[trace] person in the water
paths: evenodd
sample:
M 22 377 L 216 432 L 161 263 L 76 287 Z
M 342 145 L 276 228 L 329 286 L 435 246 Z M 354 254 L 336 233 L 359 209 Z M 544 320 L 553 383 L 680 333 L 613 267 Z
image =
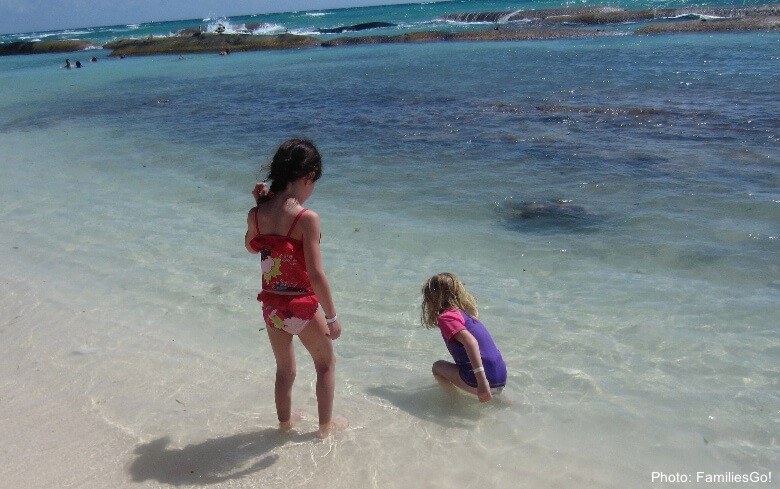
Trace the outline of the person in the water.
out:
M 507 369 L 501 354 L 488 330 L 477 318 L 478 314 L 475 300 L 455 275 L 450 273 L 441 273 L 432 277 L 423 284 L 422 289 L 423 298 L 421 319 L 424 326 L 428 328 L 438 327 L 454 362 L 439 360 L 432 365 L 433 376 L 442 384 L 451 384 L 478 397 L 481 402 L 487 402 L 505 386 L 507 375 Z

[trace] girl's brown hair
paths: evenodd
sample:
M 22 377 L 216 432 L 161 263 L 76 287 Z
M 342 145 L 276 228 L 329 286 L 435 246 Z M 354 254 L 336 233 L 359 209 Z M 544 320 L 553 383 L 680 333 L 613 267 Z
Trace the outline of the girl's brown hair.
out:
M 476 300 L 465 288 L 461 281 L 453 273 L 441 273 L 432 277 L 423 284 L 422 289 L 423 299 L 422 303 L 421 322 L 427 328 L 437 327 L 437 320 L 440 314 L 450 309 L 459 309 L 476 318 L 478 314 Z
M 284 191 L 288 184 L 300 178 L 312 174 L 314 182 L 318 180 L 322 174 L 322 167 L 321 156 L 313 142 L 305 139 L 290 139 L 281 144 L 269 165 L 265 165 L 261 168 L 269 170 L 268 179 L 272 181 L 268 194 L 261 198 L 260 203 L 269 200 L 272 194 Z

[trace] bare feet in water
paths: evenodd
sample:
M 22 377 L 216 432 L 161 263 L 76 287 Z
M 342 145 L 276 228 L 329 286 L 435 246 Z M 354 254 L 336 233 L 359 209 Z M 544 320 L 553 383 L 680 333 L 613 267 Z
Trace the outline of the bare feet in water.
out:
M 300 411 L 296 411 L 292 413 L 291 412 L 291 416 L 289 420 L 284 422 L 279 421 L 279 427 L 280 431 L 285 432 L 289 431 L 300 422 L 303 417 L 302 413 Z
M 347 418 L 343 416 L 333 416 L 329 423 L 319 425 L 319 429 L 317 433 L 317 437 L 321 439 L 325 439 L 337 431 L 340 431 L 347 428 L 349 425 Z

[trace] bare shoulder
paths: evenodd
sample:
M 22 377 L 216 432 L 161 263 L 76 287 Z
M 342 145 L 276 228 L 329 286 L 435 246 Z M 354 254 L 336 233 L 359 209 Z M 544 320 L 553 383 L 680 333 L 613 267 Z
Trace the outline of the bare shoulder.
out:
M 309 236 L 318 240 L 320 235 L 320 219 L 317 213 L 309 209 L 300 216 L 299 223 L 300 233 L 304 236 Z
M 314 211 L 310 209 L 307 209 L 306 212 L 301 215 L 301 222 L 315 223 L 319 223 L 320 219 L 318 214 Z

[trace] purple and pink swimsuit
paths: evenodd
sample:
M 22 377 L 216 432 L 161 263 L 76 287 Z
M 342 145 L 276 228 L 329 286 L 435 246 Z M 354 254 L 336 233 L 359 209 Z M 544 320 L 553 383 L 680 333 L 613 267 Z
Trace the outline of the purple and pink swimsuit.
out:
M 503 387 L 506 383 L 507 375 L 506 365 L 492 337 L 486 328 L 481 322 L 462 311 L 453 309 L 443 312 L 438 318 L 437 323 L 447 347 L 455 363 L 459 368 L 461 378 L 467 385 L 477 388 L 477 382 L 468 355 L 464 346 L 454 338 L 457 333 L 465 329 L 476 339 L 480 349 L 480 353 L 486 376 L 491 388 Z

